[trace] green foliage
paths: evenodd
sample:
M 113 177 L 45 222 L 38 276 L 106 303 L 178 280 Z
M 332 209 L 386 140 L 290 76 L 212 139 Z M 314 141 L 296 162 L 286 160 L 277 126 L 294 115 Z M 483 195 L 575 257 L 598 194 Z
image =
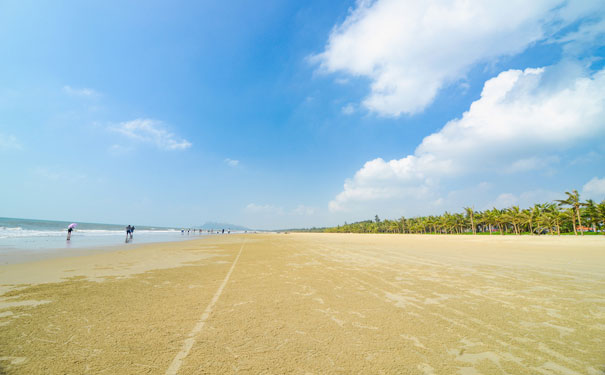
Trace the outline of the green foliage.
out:
M 426 216 L 410 218 L 401 217 L 397 220 L 379 219 L 377 214 L 373 220 L 368 220 L 345 224 L 341 226 L 325 228 L 314 228 L 308 231 L 335 233 L 390 233 L 413 234 L 482 234 L 519 235 L 524 234 L 531 235 L 544 234 L 555 235 L 584 233 L 583 229 L 577 230 L 584 224 L 590 226 L 593 235 L 599 232 L 605 234 L 605 201 L 598 204 L 591 200 L 581 202 L 579 194 L 576 189 L 571 192 L 566 192 L 567 199 L 549 203 L 537 204 L 530 208 L 522 209 L 518 206 L 513 206 L 502 210 L 494 208 L 490 210 L 476 211 L 470 207 L 464 207 L 463 213 L 452 213 L 446 212 L 439 216 Z M 563 210 L 564 205 L 569 208 Z

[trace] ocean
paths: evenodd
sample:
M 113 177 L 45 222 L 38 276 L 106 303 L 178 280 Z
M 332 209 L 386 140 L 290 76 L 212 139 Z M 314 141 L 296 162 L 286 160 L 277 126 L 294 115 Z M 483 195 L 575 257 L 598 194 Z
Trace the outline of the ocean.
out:
M 25 219 L 7 218 L 0 218 L 0 264 L 3 255 L 19 253 L 47 253 L 64 249 L 78 249 L 124 245 L 126 234 L 125 229 L 126 225 L 90 223 L 83 223 L 77 222 L 77 227 L 72 233 L 71 240 L 67 242 L 67 226 L 73 222 Z M 187 230 L 182 234 L 181 229 L 138 225 L 132 223 L 135 227 L 133 238 L 128 244 L 177 241 L 195 238 L 200 236 L 199 232 L 187 234 Z M 202 236 L 209 234 L 203 231 Z

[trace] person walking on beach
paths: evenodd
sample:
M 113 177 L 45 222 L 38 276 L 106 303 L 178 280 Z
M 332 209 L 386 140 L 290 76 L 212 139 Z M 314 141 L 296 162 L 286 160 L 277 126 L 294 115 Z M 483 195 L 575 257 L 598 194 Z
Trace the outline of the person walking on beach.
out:
M 131 227 L 129 224 L 126 228 L 126 238 L 125 242 L 128 243 L 129 239 L 129 238 L 131 235 Z
M 130 238 L 131 240 L 133 239 L 133 235 L 135 228 L 134 226 L 131 226 L 130 234 Z

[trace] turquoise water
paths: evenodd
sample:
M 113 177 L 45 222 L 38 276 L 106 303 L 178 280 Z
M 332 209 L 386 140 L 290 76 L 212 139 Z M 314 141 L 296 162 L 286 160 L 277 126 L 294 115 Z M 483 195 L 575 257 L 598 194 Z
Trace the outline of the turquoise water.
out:
M 7 218 L 0 218 L 0 256 L 4 252 L 13 252 L 21 250 L 26 250 L 30 252 L 46 252 L 58 249 L 75 248 L 86 248 L 125 245 L 126 234 L 125 230 L 126 224 L 79 223 L 73 232 L 70 241 L 66 241 L 67 227 L 72 222 L 42 220 Z M 141 243 L 176 241 L 195 238 L 200 236 L 199 232 L 181 233 L 181 228 L 173 228 L 142 226 L 132 223 L 136 228 L 132 239 L 128 244 Z M 207 235 L 206 231 L 200 235 Z

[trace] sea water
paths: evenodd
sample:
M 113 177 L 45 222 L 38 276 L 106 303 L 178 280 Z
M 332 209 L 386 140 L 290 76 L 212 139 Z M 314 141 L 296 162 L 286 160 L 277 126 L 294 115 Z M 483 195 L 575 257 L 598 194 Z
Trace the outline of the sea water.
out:
M 42 220 L 7 218 L 0 218 L 0 258 L 4 254 L 20 252 L 35 253 L 46 253 L 63 249 L 79 249 L 112 246 L 125 245 L 126 234 L 125 225 L 90 223 L 77 223 L 77 227 L 72 231 L 71 240 L 67 241 L 67 228 L 72 222 Z M 188 235 L 186 229 L 182 234 L 181 229 L 175 228 L 155 227 L 138 225 L 134 222 L 135 230 L 132 239 L 127 244 L 176 241 L 190 239 L 200 236 L 199 232 L 192 232 Z M 208 234 L 203 231 L 202 235 Z

